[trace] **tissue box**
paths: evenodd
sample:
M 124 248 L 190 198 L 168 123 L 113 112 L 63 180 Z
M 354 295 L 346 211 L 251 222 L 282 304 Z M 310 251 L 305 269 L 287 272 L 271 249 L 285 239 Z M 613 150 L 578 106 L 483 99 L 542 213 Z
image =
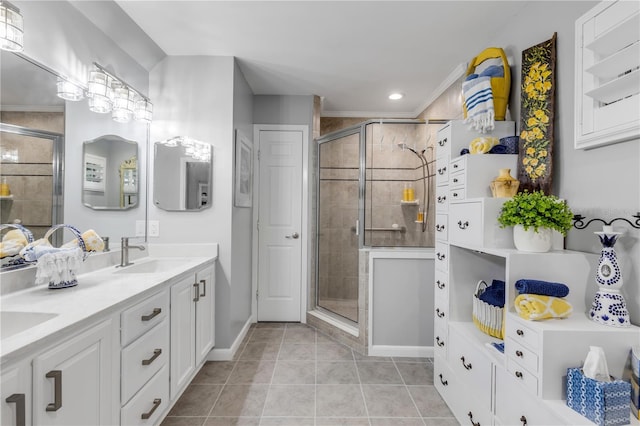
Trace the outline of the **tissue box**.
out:
M 609 382 L 601 382 L 585 377 L 580 368 L 569 368 L 567 372 L 567 405 L 575 411 L 601 426 L 611 426 L 628 425 L 631 407 L 630 401 L 631 397 L 631 385 L 627 382 L 620 380 Z

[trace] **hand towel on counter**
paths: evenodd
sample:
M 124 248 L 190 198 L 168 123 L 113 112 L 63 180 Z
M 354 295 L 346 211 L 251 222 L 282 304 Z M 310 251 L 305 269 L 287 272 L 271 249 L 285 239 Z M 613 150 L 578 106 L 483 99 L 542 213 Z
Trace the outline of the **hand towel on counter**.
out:
M 493 130 L 495 126 L 495 115 L 493 99 L 493 95 L 490 76 L 477 76 L 479 77 L 467 80 L 462 83 L 462 88 L 464 100 L 467 111 L 467 117 L 464 122 L 471 125 L 470 127 L 482 133 Z
M 65 287 L 78 283 L 74 273 L 79 268 L 83 261 L 83 252 L 79 247 L 63 249 L 59 248 L 48 247 L 48 251 L 46 247 L 39 246 L 43 250 L 36 250 L 40 252 L 37 263 L 36 280 L 35 285 L 47 284 L 51 285 L 53 282 L 56 286 Z
M 515 288 L 520 294 L 533 294 L 557 297 L 566 297 L 569 293 L 569 289 L 565 284 L 531 279 L 521 279 L 516 281 Z
M 540 320 L 550 318 L 565 318 L 570 316 L 573 310 L 571 304 L 565 300 L 560 298 L 545 295 L 527 294 L 522 294 L 517 296 L 514 303 L 516 311 L 520 317 L 529 320 Z
M 93 252 L 102 252 L 104 248 L 104 242 L 100 236 L 92 229 L 88 229 L 90 230 L 85 231 L 81 236 L 85 243 L 86 251 Z M 77 238 L 63 245 L 62 248 L 67 248 L 78 247 L 78 242 Z

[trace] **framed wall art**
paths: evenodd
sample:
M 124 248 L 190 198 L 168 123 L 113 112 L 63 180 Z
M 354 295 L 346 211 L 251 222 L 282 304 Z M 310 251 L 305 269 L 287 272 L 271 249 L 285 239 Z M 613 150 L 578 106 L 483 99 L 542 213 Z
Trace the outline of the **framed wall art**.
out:
M 234 207 L 252 207 L 252 191 L 253 149 L 252 142 L 241 133 L 236 130 L 235 145 L 234 194 Z

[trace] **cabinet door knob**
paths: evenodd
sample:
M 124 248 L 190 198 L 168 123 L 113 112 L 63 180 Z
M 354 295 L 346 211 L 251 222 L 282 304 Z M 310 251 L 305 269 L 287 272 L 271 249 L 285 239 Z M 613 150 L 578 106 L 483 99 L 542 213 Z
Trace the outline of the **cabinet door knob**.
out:
M 525 416 L 523 416 L 525 415 L 521 416 L 520 421 L 522 422 L 522 426 L 527 426 L 527 420 Z
M 472 369 L 472 365 L 471 363 L 467 363 L 465 362 L 465 358 L 463 355 L 461 358 L 462 364 L 466 370 L 470 370 Z
M 458 225 L 461 230 L 467 229 L 469 225 L 469 223 L 468 221 L 462 222 L 463 221 L 458 221 Z
M 152 357 L 148 359 L 142 360 L 142 365 L 149 365 L 157 358 L 162 354 L 162 349 L 156 349 L 153 351 L 153 355 Z
M 519 371 L 516 371 L 515 374 L 516 377 L 520 379 L 524 378 L 523 377 L 523 373 Z
M 193 286 L 195 289 L 195 296 L 193 299 L 194 302 L 198 302 L 200 298 L 200 296 L 199 283 L 194 283 Z
M 517 329 L 516 332 L 518 336 L 522 336 L 524 335 L 524 331 L 520 329 Z
M 6 398 L 7 403 L 16 403 L 16 419 L 15 426 L 26 426 L 25 405 L 25 394 L 13 394 Z
M 470 419 L 472 425 L 475 426 L 480 426 L 480 423 L 478 422 L 474 422 L 473 419 L 473 415 L 471 411 L 468 414 L 468 416 Z
M 147 315 L 142 315 L 141 318 L 142 321 L 149 321 L 158 315 L 162 312 L 162 309 L 160 308 L 154 308 L 151 314 Z
M 441 383 L 443 386 L 447 386 L 448 385 L 448 381 L 443 379 L 443 375 L 441 374 L 439 374 L 439 378 L 441 382 Z
M 445 345 L 444 341 L 439 338 L 439 336 L 436 336 L 436 342 L 439 347 L 443 347 Z
M 453 181 L 455 183 L 457 183 L 459 181 L 458 178 L 454 178 Z
M 206 297 L 206 280 L 202 279 L 204 280 L 200 280 L 200 282 L 203 286 L 203 291 L 200 295 L 200 297 Z
M 160 398 L 157 398 L 153 400 L 153 406 L 151 410 L 146 413 L 144 413 L 141 415 L 141 419 L 145 420 L 150 418 L 158 407 L 159 407 L 162 401 Z
M 515 352 L 516 356 L 520 357 L 521 359 L 523 356 L 523 352 L 519 350 L 516 350 Z
M 54 378 L 54 402 L 47 405 L 46 410 L 48 412 L 52 411 L 56 411 L 62 407 L 62 370 L 52 370 L 45 374 L 46 378 Z

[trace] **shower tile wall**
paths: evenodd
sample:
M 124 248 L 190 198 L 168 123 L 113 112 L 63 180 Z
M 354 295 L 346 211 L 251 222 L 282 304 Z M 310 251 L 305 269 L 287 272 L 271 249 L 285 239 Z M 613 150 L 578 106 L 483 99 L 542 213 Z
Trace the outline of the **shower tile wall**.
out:
M 3 133 L 0 141 L 1 169 L 0 176 L 5 177 L 10 187 L 13 198 L 10 208 L 3 208 L 0 223 L 10 223 L 17 219 L 24 225 L 33 232 L 35 238 L 40 238 L 51 227 L 53 182 L 52 177 L 52 144 L 50 140 L 14 134 Z M 43 130 L 62 134 L 64 130 L 64 113 L 2 112 L 0 116 L 1 123 L 16 125 L 37 130 Z
M 406 232 L 388 231 L 365 231 L 365 245 L 391 247 L 399 246 L 410 247 L 428 247 L 433 246 L 434 237 L 433 232 L 433 183 L 427 187 L 427 198 L 429 202 L 426 231 L 422 232 L 421 224 L 416 222 L 418 212 L 424 208 L 424 199 L 422 163 L 414 153 L 407 149 L 403 149 L 397 144 L 405 144 L 419 152 L 426 148 L 427 161 L 433 161 L 432 151 L 427 145 L 432 146 L 432 141 L 427 141 L 427 124 L 397 124 L 386 123 L 382 124 L 371 124 L 366 127 L 366 168 L 365 199 L 365 228 L 406 228 Z M 401 204 L 405 184 L 411 184 L 415 192 L 415 198 L 420 200 L 418 205 Z M 430 164 L 430 172 L 433 176 L 433 164 Z

